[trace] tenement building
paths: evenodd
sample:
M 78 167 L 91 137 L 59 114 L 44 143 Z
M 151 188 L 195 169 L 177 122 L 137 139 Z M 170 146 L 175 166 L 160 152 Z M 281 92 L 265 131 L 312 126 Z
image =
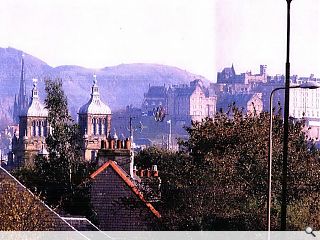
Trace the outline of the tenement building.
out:
M 216 110 L 216 104 L 217 98 L 215 95 L 211 95 L 207 88 L 203 84 L 201 80 L 195 80 L 191 82 L 190 81 L 190 85 L 183 85 L 173 86 L 169 88 L 168 93 L 168 113 L 171 119 L 176 122 L 180 122 L 182 125 L 189 124 L 191 120 L 194 121 L 200 121 L 206 117 L 214 117 Z

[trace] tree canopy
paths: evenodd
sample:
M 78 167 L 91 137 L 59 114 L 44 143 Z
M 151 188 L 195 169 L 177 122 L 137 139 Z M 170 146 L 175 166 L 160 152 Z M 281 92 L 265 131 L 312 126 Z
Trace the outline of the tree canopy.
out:
M 186 129 L 189 135 L 189 140 L 182 142 L 185 152 L 174 153 L 153 148 L 142 151 L 137 158 L 138 164 L 146 166 L 152 164 L 158 164 L 162 183 L 162 202 L 159 206 L 165 228 L 175 230 L 266 230 L 267 192 L 268 141 L 269 123 L 270 114 L 265 112 L 258 114 L 245 114 L 233 105 L 227 113 L 218 113 L 214 119 L 208 118 L 200 122 L 193 122 L 191 126 Z M 288 226 L 290 230 L 304 230 L 306 226 L 320 227 L 319 210 L 319 190 L 320 170 L 319 153 L 313 141 L 306 136 L 304 121 L 292 120 L 290 122 L 289 139 L 288 180 Z M 280 225 L 281 179 L 283 123 L 280 111 L 273 116 L 273 157 L 272 180 L 272 230 L 278 230 Z

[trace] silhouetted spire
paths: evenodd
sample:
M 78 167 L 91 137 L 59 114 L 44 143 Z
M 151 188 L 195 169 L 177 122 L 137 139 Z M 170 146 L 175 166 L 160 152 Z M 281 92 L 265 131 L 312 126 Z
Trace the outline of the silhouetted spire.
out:
M 22 54 L 21 59 L 21 65 L 20 82 L 18 98 L 17 102 L 15 102 L 14 116 L 13 117 L 15 122 L 18 123 L 19 123 L 19 117 L 23 111 L 27 108 L 28 104 L 28 101 L 26 93 L 25 73 L 24 64 L 24 54 Z

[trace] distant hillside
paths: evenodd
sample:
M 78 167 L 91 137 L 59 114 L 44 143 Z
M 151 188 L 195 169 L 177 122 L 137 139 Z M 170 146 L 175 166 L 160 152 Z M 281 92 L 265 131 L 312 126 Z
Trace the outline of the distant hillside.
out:
M 141 63 L 133 64 L 123 64 L 116 66 L 108 67 L 98 70 L 90 69 L 78 66 L 61 66 L 54 68 L 48 65 L 41 60 L 28 54 L 24 53 L 27 85 L 27 90 L 29 94 L 32 86 L 32 78 L 38 78 L 40 90 L 42 90 L 42 101 L 44 97 L 43 92 L 43 79 L 47 77 L 55 78 L 59 77 L 63 79 L 64 89 L 68 97 L 70 110 L 74 116 L 81 105 L 83 105 L 89 99 L 93 76 L 91 75 L 96 74 L 102 98 L 111 108 L 114 111 L 131 104 L 140 108 L 143 99 L 143 95 L 148 89 L 149 84 L 156 85 L 187 84 L 196 78 L 199 78 L 208 83 L 205 78 L 188 72 L 175 67 L 155 64 L 145 64 Z M 0 48 L 0 97 L 7 100 L 2 102 L 2 112 L 5 112 L 7 116 L 11 116 L 11 107 L 9 99 L 14 102 L 14 94 L 18 94 L 20 75 L 22 51 L 11 48 Z

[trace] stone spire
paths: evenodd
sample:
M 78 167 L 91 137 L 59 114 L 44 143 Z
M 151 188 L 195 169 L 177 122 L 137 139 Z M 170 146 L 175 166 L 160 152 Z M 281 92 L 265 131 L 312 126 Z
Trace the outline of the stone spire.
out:
M 24 54 L 22 54 L 21 65 L 21 71 L 20 84 L 18 100 L 18 105 L 20 109 L 19 115 L 26 107 L 27 107 L 28 103 L 26 92 L 25 72 L 24 67 Z
M 19 117 L 27 107 L 28 105 L 28 101 L 26 93 L 25 73 L 24 64 L 24 54 L 22 54 L 21 59 L 21 65 L 20 82 L 18 98 L 16 104 L 15 102 L 14 111 L 14 115 L 13 117 L 15 122 L 18 123 L 19 121 Z

